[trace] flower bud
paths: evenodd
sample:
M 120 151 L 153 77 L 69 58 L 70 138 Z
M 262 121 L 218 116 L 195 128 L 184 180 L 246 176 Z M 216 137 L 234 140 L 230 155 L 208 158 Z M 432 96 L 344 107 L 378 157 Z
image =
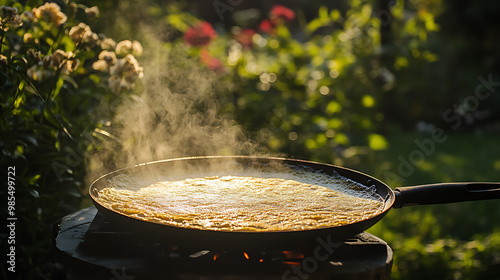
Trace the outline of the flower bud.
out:
M 85 11 L 86 14 L 88 19 L 93 19 L 99 16 L 100 12 L 98 7 L 96 6 L 92 6 L 94 7 L 86 8 Z

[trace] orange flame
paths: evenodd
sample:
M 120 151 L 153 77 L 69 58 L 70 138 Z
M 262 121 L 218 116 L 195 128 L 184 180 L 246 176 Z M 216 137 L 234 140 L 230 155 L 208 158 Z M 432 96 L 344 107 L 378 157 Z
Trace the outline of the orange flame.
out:
M 213 261 L 216 261 L 219 256 L 220 255 L 216 254 L 213 256 Z
M 304 257 L 304 255 L 302 253 L 294 251 L 282 251 L 282 252 L 286 258 L 293 259 L 303 259 Z
M 290 261 L 285 261 L 282 263 L 292 266 L 299 266 L 301 263 L 300 262 Z
M 244 255 L 246 259 L 249 259 L 249 255 L 245 252 L 243 252 Z

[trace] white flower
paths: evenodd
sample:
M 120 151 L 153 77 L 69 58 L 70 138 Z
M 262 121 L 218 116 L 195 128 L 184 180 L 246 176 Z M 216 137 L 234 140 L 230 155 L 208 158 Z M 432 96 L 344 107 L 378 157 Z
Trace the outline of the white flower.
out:
M 139 56 L 142 55 L 143 51 L 142 45 L 137 41 L 123 40 L 116 45 L 116 52 L 118 55 L 123 57 L 129 54 L 131 54 L 135 56 Z
M 98 58 L 101 60 L 103 60 L 106 62 L 110 65 L 111 65 L 115 64 L 116 60 L 116 54 L 113 52 L 104 50 L 99 54 Z
M 13 7 L 1 6 L 0 8 L 2 12 L 4 18 L 0 17 L 0 29 L 4 31 L 6 31 L 11 27 L 15 28 L 21 26 L 22 26 L 23 23 L 18 13 L 18 11 L 17 7 Z
M 63 50 L 57 49 L 52 55 L 46 56 L 38 63 L 39 68 L 38 70 L 42 69 L 50 73 L 54 72 L 58 70 L 62 70 L 64 74 L 69 74 L 69 72 L 73 72 L 75 70 L 79 67 L 79 60 L 75 58 L 73 52 L 64 52 Z M 34 71 L 33 69 L 30 71 Z M 39 76 L 41 75 L 36 75 Z
M 89 26 L 83 23 L 79 23 L 78 25 L 71 28 L 69 32 L 69 35 L 75 43 L 80 44 L 84 44 L 89 47 L 92 47 L 97 44 L 98 39 L 99 39 L 97 34 L 93 32 Z
M 141 56 L 143 52 L 143 49 L 141 43 L 137 41 L 133 41 L 132 44 L 132 50 L 133 48 L 132 55 L 133 55 L 137 57 Z
M 133 50 L 133 46 L 131 41 L 129 40 L 122 40 L 124 41 L 120 41 L 116 46 L 116 54 L 123 57 L 127 55 L 127 54 L 131 54 Z
M 140 67 L 138 62 L 134 56 L 128 53 L 123 59 L 117 60 L 116 64 L 110 67 L 110 74 L 111 76 L 108 82 L 111 89 L 116 93 L 123 89 L 132 89 L 135 81 L 143 77 L 143 67 Z
M 87 8 L 86 7 L 85 12 L 88 18 L 91 19 L 96 18 L 100 13 L 99 8 L 96 6 L 92 6 L 94 7 Z
M 109 65 L 106 61 L 102 60 L 98 60 L 94 62 L 92 66 L 93 68 L 94 69 L 98 71 L 105 72 L 109 71 Z
M 0 65 L 7 65 L 8 61 L 8 58 L 2 54 L 0 54 Z
M 40 20 L 44 20 L 50 23 L 55 23 L 53 24 L 59 25 L 63 24 L 67 19 L 66 15 L 60 11 L 60 7 L 55 3 L 45 3 L 44 5 L 37 8 L 34 8 L 32 12 L 35 17 L 36 18 Z
M 103 50 L 107 50 L 112 51 L 110 50 L 115 50 L 116 47 L 116 43 L 113 39 L 109 38 L 103 38 L 101 42 L 101 47 Z

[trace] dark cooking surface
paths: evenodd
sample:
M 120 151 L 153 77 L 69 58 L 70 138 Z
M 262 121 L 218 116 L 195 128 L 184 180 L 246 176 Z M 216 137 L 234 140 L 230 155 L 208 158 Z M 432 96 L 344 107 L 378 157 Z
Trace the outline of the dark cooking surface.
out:
M 160 276 L 167 279 L 282 279 L 283 273 L 290 271 L 289 279 L 294 279 L 293 267 L 304 268 L 304 259 L 312 260 L 314 248 L 302 251 L 253 251 L 251 247 L 244 251 L 219 251 L 200 248 L 178 247 L 175 241 L 168 238 L 157 240 L 118 227 L 97 212 L 96 208 L 90 207 L 64 217 L 59 225 L 55 245 L 58 258 L 68 270 L 74 272 L 83 279 L 110 279 L 120 277 L 124 279 L 154 279 Z M 362 233 L 342 243 L 335 243 L 333 252 L 326 261 L 314 261 L 308 265 L 319 264 L 311 274 L 320 278 L 346 279 L 352 277 L 366 279 L 388 279 L 392 263 L 392 249 L 382 240 L 367 233 Z

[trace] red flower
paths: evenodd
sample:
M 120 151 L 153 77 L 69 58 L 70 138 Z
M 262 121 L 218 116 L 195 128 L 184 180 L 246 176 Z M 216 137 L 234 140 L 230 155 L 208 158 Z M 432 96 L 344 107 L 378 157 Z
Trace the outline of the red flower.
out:
M 185 33 L 183 38 L 186 44 L 197 47 L 204 46 L 208 46 L 211 42 L 211 41 L 217 37 L 217 34 L 210 23 L 206 22 L 202 22 L 190 28 Z
M 280 22 L 290 23 L 295 17 L 295 13 L 290 9 L 284 6 L 280 5 L 276 5 L 272 7 L 272 9 L 270 15 L 271 20 L 276 24 Z
M 268 33 L 270 34 L 274 32 L 274 25 L 270 20 L 266 19 L 262 20 L 259 26 L 259 30 L 261 30 L 263 32 Z
M 217 74 L 220 75 L 224 74 L 225 70 L 223 63 L 218 59 L 214 57 L 209 53 L 207 49 L 203 48 L 200 53 L 201 62 L 207 66 L 207 68 L 213 71 Z
M 225 73 L 225 69 L 224 66 L 220 60 L 214 57 L 212 57 L 206 64 L 208 68 L 209 69 L 213 71 L 217 74 L 219 75 L 223 75 Z
M 252 39 L 256 32 L 252 29 L 244 29 L 236 36 L 236 40 L 245 48 L 251 48 L 253 44 Z

